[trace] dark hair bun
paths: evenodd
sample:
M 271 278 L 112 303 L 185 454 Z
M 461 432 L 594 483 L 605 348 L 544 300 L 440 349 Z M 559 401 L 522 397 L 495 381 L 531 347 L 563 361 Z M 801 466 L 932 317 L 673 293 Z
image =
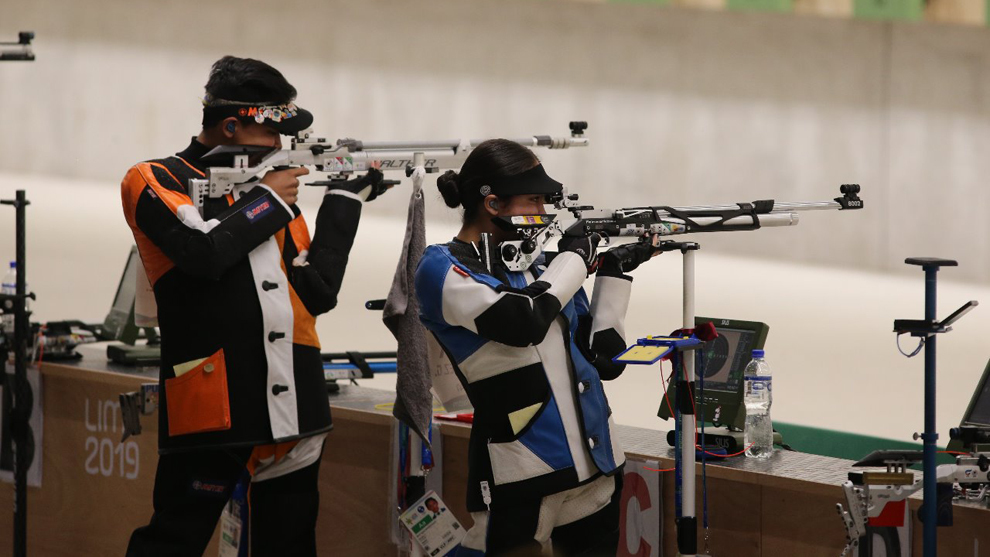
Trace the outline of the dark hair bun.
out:
M 437 178 L 437 186 L 443 198 L 446 205 L 451 208 L 456 208 L 460 204 L 459 177 L 458 173 L 453 170 L 448 170 Z

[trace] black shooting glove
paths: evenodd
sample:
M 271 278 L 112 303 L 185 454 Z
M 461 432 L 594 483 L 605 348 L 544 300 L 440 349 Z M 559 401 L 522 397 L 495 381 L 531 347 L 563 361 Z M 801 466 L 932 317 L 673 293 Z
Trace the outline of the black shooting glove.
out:
M 589 273 L 593 270 L 597 260 L 597 248 L 601 240 L 601 235 L 594 233 L 588 236 L 563 236 L 559 241 L 558 248 L 561 253 L 566 252 L 572 252 L 578 254 L 584 261 Z
M 634 270 L 641 264 L 649 260 L 658 249 L 648 243 L 639 242 L 632 244 L 621 245 L 606 252 L 599 256 L 597 263 L 597 275 L 602 276 L 619 277 Z
M 308 185 L 323 185 L 327 186 L 328 190 L 340 190 L 347 191 L 356 195 L 365 201 L 372 201 L 389 189 L 395 183 L 393 182 L 384 180 L 384 175 L 378 168 L 370 168 L 365 175 L 351 180 L 336 180 L 316 182 L 307 184 Z

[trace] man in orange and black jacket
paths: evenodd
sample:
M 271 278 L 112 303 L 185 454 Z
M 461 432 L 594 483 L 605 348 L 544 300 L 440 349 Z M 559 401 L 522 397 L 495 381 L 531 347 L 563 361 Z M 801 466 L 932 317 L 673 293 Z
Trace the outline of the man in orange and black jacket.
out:
M 134 165 L 122 181 L 122 206 L 156 297 L 162 344 L 159 420 L 159 461 L 154 492 L 154 514 L 149 524 L 133 532 L 127 555 L 202 555 L 227 500 L 245 470 L 251 474 L 251 542 L 253 555 L 315 555 L 315 527 L 318 505 L 317 475 L 325 436 L 332 426 L 314 317 L 334 308 L 364 202 L 384 192 L 379 171 L 325 192 L 312 240 L 296 202 L 302 168 L 268 172 L 261 180 L 240 185 L 224 198 L 206 199 L 202 214 L 195 209 L 187 192 L 189 179 L 205 177 L 207 152 L 218 145 L 248 145 L 281 148 L 280 135 L 293 134 L 311 126 L 312 114 L 292 104 L 297 92 L 276 69 L 260 61 L 227 56 L 213 64 L 204 101 L 202 132 L 177 155 Z

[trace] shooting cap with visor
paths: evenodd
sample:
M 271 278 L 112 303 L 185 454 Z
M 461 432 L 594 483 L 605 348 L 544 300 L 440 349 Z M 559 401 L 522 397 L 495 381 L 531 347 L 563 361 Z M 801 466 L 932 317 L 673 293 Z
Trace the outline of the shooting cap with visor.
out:
M 230 117 L 235 117 L 242 122 L 253 122 L 265 125 L 276 130 L 283 135 L 293 135 L 310 127 L 313 121 L 313 115 L 308 111 L 298 107 L 293 103 L 250 102 L 236 101 L 218 98 L 207 95 L 203 100 L 203 126 L 207 127 Z
M 518 195 L 533 195 L 537 194 L 544 195 L 548 203 L 556 201 L 562 193 L 562 184 L 548 176 L 542 164 L 539 164 L 525 171 L 514 175 L 488 179 L 485 184 L 481 186 L 479 192 L 482 197 L 492 194 L 502 197 Z

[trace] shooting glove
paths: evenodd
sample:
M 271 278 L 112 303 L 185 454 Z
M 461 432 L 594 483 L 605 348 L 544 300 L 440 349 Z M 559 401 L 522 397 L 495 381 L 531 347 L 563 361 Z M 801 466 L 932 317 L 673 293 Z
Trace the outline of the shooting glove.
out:
M 601 235 L 594 233 L 588 236 L 564 236 L 559 240 L 558 247 L 560 252 L 572 252 L 578 254 L 584 261 L 590 273 L 594 268 L 597 261 L 597 247 L 601 240 Z
M 619 277 L 634 270 L 641 264 L 649 260 L 657 249 L 651 245 L 643 242 L 623 245 L 612 249 L 599 256 L 597 263 L 597 275 L 604 276 Z
M 328 194 L 331 190 L 340 190 L 347 191 L 356 195 L 364 201 L 372 201 L 389 189 L 389 184 L 385 184 L 383 173 L 378 169 L 374 168 L 370 168 L 364 176 L 350 180 L 342 181 L 319 182 L 320 185 L 327 185 L 327 190 Z

